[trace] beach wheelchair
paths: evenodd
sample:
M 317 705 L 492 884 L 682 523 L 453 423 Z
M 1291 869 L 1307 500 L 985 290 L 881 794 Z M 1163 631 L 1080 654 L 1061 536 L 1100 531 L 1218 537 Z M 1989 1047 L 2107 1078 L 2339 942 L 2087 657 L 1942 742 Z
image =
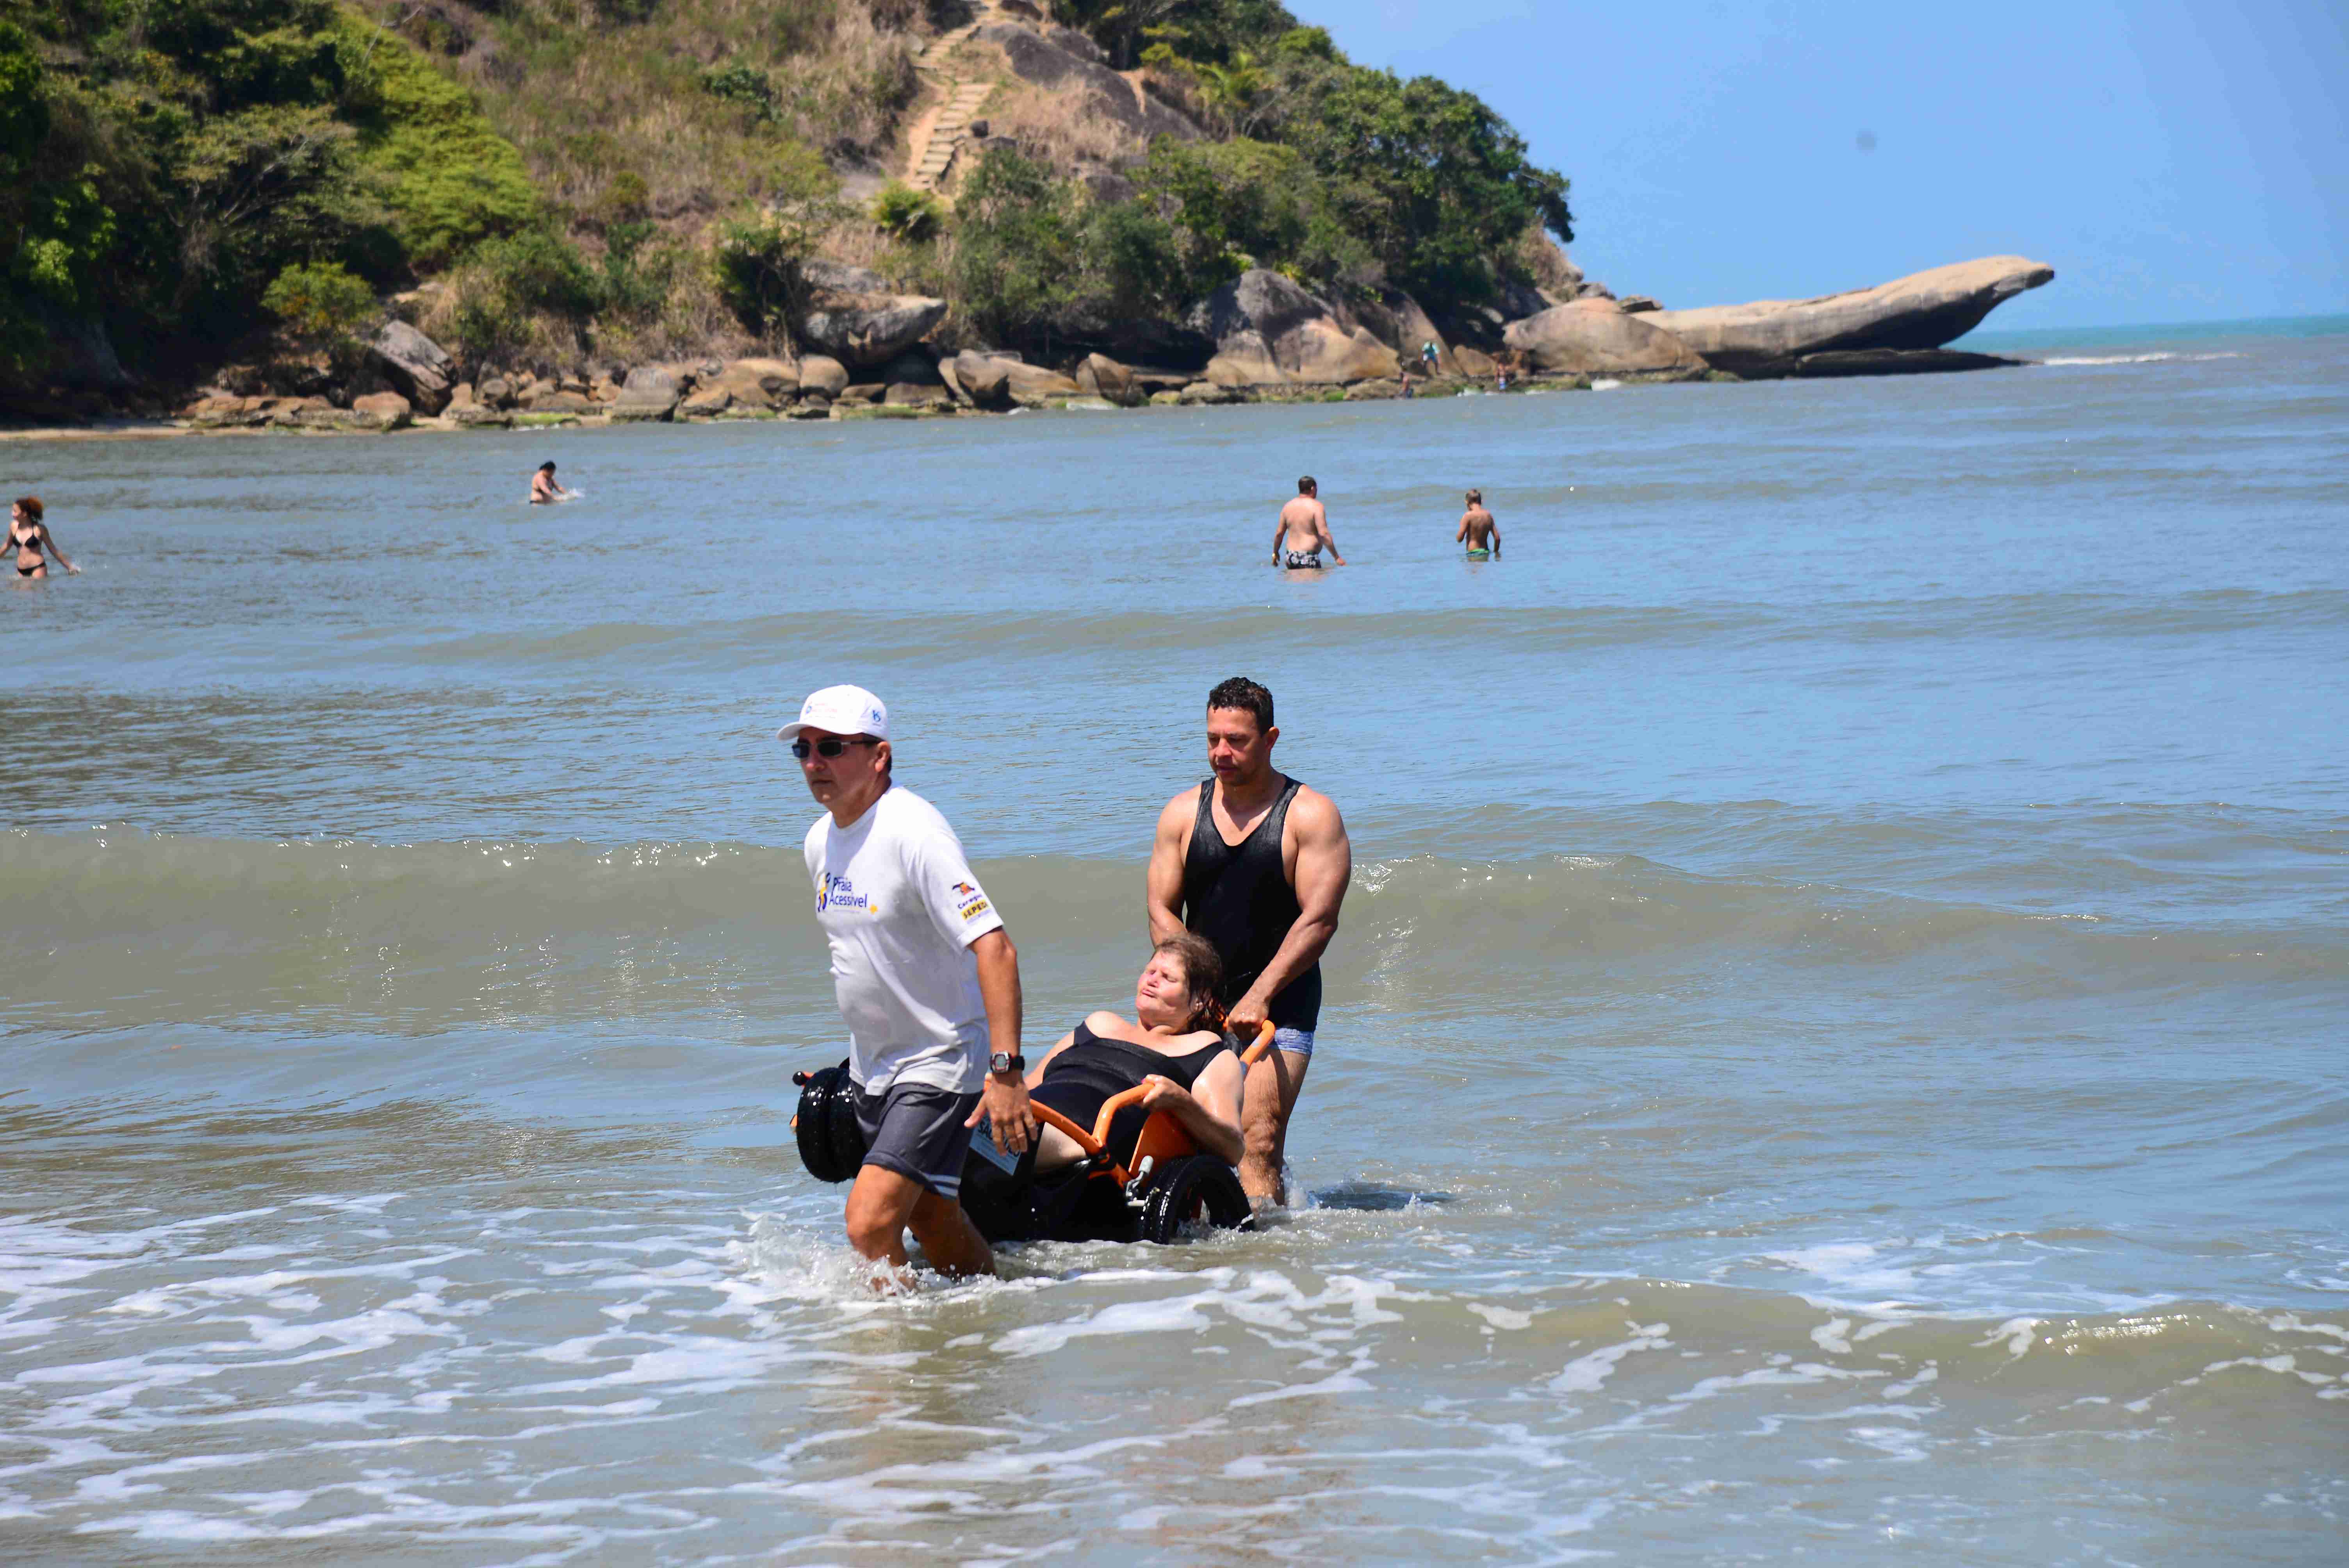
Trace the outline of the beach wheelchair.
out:
M 1203 1223 L 1222 1230 L 1251 1227 L 1253 1209 L 1232 1165 L 1198 1149 L 1183 1124 L 1166 1111 L 1141 1112 L 1144 1088 L 1136 1086 L 1109 1098 L 1089 1130 L 1043 1103 L 1032 1105 L 1037 1118 L 1069 1136 L 1082 1152 L 1073 1163 L 1039 1173 L 1034 1145 L 1017 1158 L 997 1151 L 986 1123 L 976 1131 L 965 1168 L 959 1201 L 978 1229 L 991 1243 L 1048 1240 L 1174 1243 L 1187 1228 Z M 855 1177 L 865 1150 L 855 1115 L 854 1085 L 843 1064 L 792 1076 L 802 1091 L 793 1127 L 802 1163 L 820 1181 L 837 1182 Z M 1270 1047 L 1274 1028 L 1268 1021 L 1240 1057 L 1244 1065 L 1255 1063 Z

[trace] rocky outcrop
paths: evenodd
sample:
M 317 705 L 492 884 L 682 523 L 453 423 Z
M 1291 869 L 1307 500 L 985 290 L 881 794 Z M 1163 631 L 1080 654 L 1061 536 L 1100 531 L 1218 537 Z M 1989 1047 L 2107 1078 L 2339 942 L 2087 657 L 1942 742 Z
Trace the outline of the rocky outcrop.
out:
M 785 360 L 761 357 L 733 360 L 724 366 L 714 385 L 727 392 L 733 406 L 756 410 L 775 408 L 789 403 L 800 389 L 799 369 Z
M 441 417 L 450 424 L 460 428 L 503 428 L 511 427 L 513 418 L 510 412 L 487 404 L 478 402 L 452 403 Z
M 357 428 L 386 431 L 408 428 L 412 422 L 412 407 L 406 397 L 396 392 L 385 391 L 353 398 L 350 412 Z
M 1610 300 L 1588 299 L 1554 307 L 1508 325 L 1504 340 L 1535 373 L 1552 376 L 1602 375 L 1655 379 L 1692 379 L 1706 374 L 1707 362 L 1673 335 L 1650 325 L 1652 316 L 1625 314 Z
M 680 418 L 712 418 L 723 414 L 732 406 L 732 397 L 723 386 L 713 385 L 698 387 L 677 405 L 675 417 Z
M 1071 377 L 1013 359 L 965 351 L 953 361 L 953 375 L 963 394 L 977 407 L 999 410 L 1014 406 L 1040 407 L 1052 398 L 1079 396 L 1081 389 Z
M 2054 279 L 2053 267 L 2018 256 L 1988 257 L 1922 272 L 1877 286 L 1798 301 L 1761 301 L 1744 304 L 1649 313 L 1642 319 L 1671 333 L 1716 366 L 1747 377 L 1796 375 L 1799 358 L 1822 353 L 1863 350 L 1917 350 L 1936 348 L 1974 328 L 1998 304 Z
M 802 273 L 813 289 L 810 304 L 799 325 L 803 340 L 850 366 L 884 366 L 916 344 L 945 317 L 948 303 L 930 297 L 894 293 L 885 279 L 867 269 L 826 262 L 808 263 Z
M 673 418 L 685 392 L 678 377 L 672 370 L 657 366 L 640 366 L 630 371 L 617 398 L 607 407 L 610 418 L 616 423 L 667 421 Z
M 802 356 L 799 365 L 799 383 L 802 395 L 819 394 L 828 399 L 838 397 L 850 383 L 846 367 L 834 358 L 821 354 Z
M 1091 354 L 1080 364 L 1073 377 L 1074 384 L 1081 392 L 1098 397 L 1121 407 L 1138 407 L 1146 400 L 1146 395 L 1130 369 L 1117 361 L 1099 354 Z
M 1082 34 L 1065 27 L 1036 28 L 1001 21 L 979 26 L 976 40 L 999 48 L 1011 73 L 1021 80 L 1067 97 L 1077 114 L 1089 111 L 1111 121 L 1143 143 L 1163 133 L 1193 141 L 1204 136 L 1201 128 L 1180 112 L 1141 91 L 1133 83 L 1109 67 L 1102 51 Z
M 371 366 L 416 409 L 435 416 L 448 406 L 455 376 L 451 356 L 429 337 L 403 320 L 388 320 L 369 342 L 367 356 Z
M 1255 268 L 1216 292 L 1194 310 L 1191 323 L 1215 342 L 1218 350 L 1206 367 L 1206 379 L 1228 387 L 1333 385 L 1398 377 L 1401 367 L 1396 352 L 1361 325 L 1343 323 L 1330 304 L 1278 273 Z

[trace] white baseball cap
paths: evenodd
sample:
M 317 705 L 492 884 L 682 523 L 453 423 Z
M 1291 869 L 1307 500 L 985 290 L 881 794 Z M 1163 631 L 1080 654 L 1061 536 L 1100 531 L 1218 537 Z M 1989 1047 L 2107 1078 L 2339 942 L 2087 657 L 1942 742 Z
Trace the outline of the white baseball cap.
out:
M 796 739 L 803 729 L 813 728 L 844 736 L 864 734 L 882 740 L 889 738 L 888 713 L 884 701 L 866 689 L 852 685 L 837 685 L 816 691 L 805 698 L 797 718 L 778 729 L 777 739 L 787 742 Z

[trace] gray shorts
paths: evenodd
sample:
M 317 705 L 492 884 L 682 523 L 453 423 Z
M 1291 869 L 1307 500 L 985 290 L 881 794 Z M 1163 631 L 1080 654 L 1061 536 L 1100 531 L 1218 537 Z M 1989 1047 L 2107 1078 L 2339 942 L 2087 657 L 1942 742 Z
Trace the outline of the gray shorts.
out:
M 867 1146 L 863 1164 L 879 1166 L 910 1178 L 943 1198 L 957 1201 L 972 1132 L 964 1124 L 981 1100 L 978 1093 L 959 1093 L 926 1085 L 900 1082 L 875 1095 L 858 1088 L 855 1096 L 857 1119 Z
M 1302 1030 L 1284 1026 L 1276 1028 L 1273 1042 L 1275 1047 L 1309 1060 L 1313 1053 L 1315 1041 L 1315 1030 Z

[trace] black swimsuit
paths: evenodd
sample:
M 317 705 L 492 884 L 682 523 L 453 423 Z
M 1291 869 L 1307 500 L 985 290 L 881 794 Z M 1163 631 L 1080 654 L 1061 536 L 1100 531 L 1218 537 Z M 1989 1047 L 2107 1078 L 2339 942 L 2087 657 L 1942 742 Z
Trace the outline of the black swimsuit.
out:
M 1099 1036 L 1084 1022 L 1076 1027 L 1071 1045 L 1052 1059 L 1030 1097 L 1091 1130 L 1103 1104 L 1114 1095 L 1140 1085 L 1145 1077 L 1156 1074 L 1191 1090 L 1202 1072 L 1230 1047 L 1224 1040 L 1185 1056 L 1169 1056 L 1148 1047 Z M 1113 1119 L 1107 1149 L 1123 1164 L 1149 1113 L 1138 1105 L 1125 1108 Z
M 1237 845 L 1226 844 L 1213 817 L 1214 779 L 1203 780 L 1183 878 L 1184 916 L 1187 929 L 1209 940 L 1224 961 L 1226 980 L 1217 999 L 1227 1008 L 1247 993 L 1282 947 L 1302 908 L 1287 875 L 1282 847 L 1286 816 L 1301 783 L 1288 778 L 1279 799 L 1254 830 Z M 1315 1031 L 1323 991 L 1319 960 L 1273 997 L 1267 1012 L 1276 1028 Z
M 20 536 L 11 528 L 7 539 L 8 545 L 20 556 L 25 551 L 31 550 L 39 557 L 42 550 L 40 531 L 37 525 L 31 533 Z M 19 563 L 16 568 L 20 576 L 29 577 L 43 570 L 46 564 L 46 559 L 37 559 L 33 566 L 27 567 Z

